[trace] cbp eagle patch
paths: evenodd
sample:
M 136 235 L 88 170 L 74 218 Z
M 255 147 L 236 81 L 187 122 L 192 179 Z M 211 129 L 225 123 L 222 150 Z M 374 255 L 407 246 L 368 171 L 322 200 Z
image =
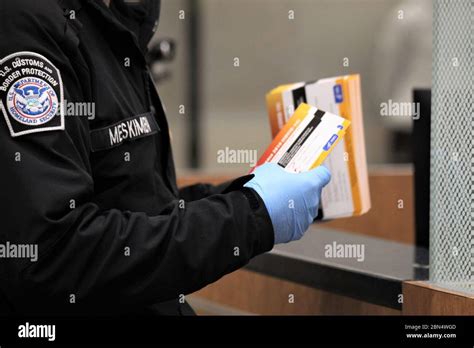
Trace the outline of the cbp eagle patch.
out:
M 0 106 L 12 137 L 33 133 L 56 130 L 64 130 L 64 111 L 62 107 L 63 103 L 63 87 L 60 72 L 48 59 L 41 55 L 33 52 L 18 52 L 7 56 L 0 60 Z

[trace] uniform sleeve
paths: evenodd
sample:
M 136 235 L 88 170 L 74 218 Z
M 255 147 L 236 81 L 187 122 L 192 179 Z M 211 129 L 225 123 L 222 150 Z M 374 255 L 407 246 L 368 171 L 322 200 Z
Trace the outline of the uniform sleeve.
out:
M 200 183 L 194 184 L 187 186 L 185 186 L 179 189 L 179 196 L 186 201 L 194 201 L 209 197 L 210 196 L 216 194 L 220 194 L 226 191 L 226 189 L 230 186 L 232 182 L 228 181 L 217 185 L 206 183 Z
M 89 162 L 89 132 L 87 119 L 79 117 L 66 117 L 64 130 L 53 130 L 12 137 L 1 114 L 0 127 L 0 187 L 2 206 L 0 211 L 1 226 L 0 239 L 12 243 L 38 245 L 38 261 L 13 259 L 0 262 L 1 288 L 16 310 L 22 313 L 74 313 L 81 312 L 108 313 L 119 307 L 121 311 L 171 299 L 195 291 L 244 265 L 254 256 L 273 248 L 273 232 L 268 213 L 260 199 L 258 206 L 252 206 L 245 194 L 238 189 L 224 194 L 215 194 L 203 199 L 180 205 L 178 201 L 169 203 L 158 216 L 149 216 L 144 213 L 114 210 L 101 211 L 94 202 L 94 180 Z M 65 98 L 69 101 L 86 101 L 85 67 L 74 54 L 74 46 L 64 40 L 68 32 L 63 14 L 53 1 L 0 1 L 0 57 L 23 51 L 31 51 L 48 58 L 60 71 L 63 82 Z

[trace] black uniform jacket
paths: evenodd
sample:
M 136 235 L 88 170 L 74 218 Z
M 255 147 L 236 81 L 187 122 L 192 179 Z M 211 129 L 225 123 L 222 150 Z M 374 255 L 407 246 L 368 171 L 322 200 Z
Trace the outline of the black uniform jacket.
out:
M 93 314 L 183 314 L 189 308 L 181 304 L 182 297 L 245 265 L 254 256 L 271 249 L 274 243 L 273 228 L 266 209 L 259 196 L 242 186 L 250 177 L 238 178 L 226 188 L 202 184 L 177 190 L 167 124 L 161 103 L 149 75 L 144 57 L 147 44 L 156 27 L 159 1 L 126 2 L 122 0 L 112 0 L 110 9 L 100 0 L 69 1 L 47 0 L 0 0 L 0 95 L 1 99 L 0 130 L 0 246 L 0 309 L 2 314 L 88 315 Z M 13 245 L 38 245 L 37 261 L 6 252 Z M 95 114 L 86 113 L 84 105 L 95 105 Z

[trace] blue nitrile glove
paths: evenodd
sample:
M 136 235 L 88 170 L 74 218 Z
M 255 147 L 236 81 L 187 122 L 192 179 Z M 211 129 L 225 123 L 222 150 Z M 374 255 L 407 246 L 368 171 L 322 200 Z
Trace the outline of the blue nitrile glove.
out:
M 273 163 L 266 163 L 257 168 L 253 173 L 255 176 L 248 182 L 244 186 L 255 190 L 263 200 L 271 219 L 275 235 L 275 244 L 288 242 L 300 239 L 313 221 L 317 214 L 322 188 L 329 183 L 331 177 L 330 173 L 326 167 L 320 166 L 310 171 L 302 173 L 291 173 L 286 171 L 278 165 Z

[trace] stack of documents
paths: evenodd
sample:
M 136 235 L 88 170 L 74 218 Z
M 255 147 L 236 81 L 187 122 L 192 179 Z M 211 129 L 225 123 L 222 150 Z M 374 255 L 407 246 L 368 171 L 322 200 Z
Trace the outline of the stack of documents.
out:
M 371 207 L 364 136 L 359 75 L 348 75 L 339 77 L 329 78 L 307 83 L 303 82 L 279 86 L 268 93 L 266 97 L 270 123 L 274 140 L 257 165 L 267 162 L 277 163 L 287 170 L 295 172 L 306 171 L 322 163 L 327 166 L 332 175 L 331 181 L 323 191 L 321 199 L 321 209 L 319 218 L 324 220 L 365 214 Z

